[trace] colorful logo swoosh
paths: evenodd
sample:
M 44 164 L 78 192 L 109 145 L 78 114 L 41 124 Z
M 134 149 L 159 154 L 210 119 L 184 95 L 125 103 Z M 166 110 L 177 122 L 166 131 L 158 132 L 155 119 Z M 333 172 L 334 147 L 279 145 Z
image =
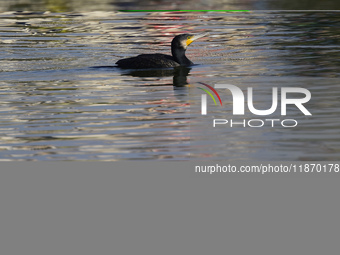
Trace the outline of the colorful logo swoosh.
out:
M 214 92 L 214 93 L 218 98 L 221 105 L 222 107 L 222 102 L 220 97 L 216 90 L 211 86 L 205 83 L 201 82 L 198 82 L 201 84 L 207 87 Z M 211 93 L 211 92 L 206 89 L 205 89 L 198 87 L 200 89 L 206 92 L 213 100 L 215 104 L 216 105 L 217 105 L 216 101 L 214 97 Z

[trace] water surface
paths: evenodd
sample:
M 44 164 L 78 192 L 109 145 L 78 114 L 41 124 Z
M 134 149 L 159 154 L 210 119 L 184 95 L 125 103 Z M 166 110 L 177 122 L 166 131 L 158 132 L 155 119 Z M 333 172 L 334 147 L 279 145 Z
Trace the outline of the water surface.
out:
M 0 160 L 108 160 L 141 159 L 145 160 L 232 159 L 277 160 L 338 160 L 340 156 L 340 110 L 339 106 L 340 42 L 339 28 L 340 17 L 337 12 L 319 12 L 256 11 L 247 13 L 142 13 L 96 12 L 62 13 L 40 12 L 5 12 L 0 14 Z M 258 105 L 265 104 L 271 96 L 271 87 L 304 87 L 312 92 L 312 100 L 307 105 L 313 116 L 306 117 L 293 110 L 290 117 L 299 120 L 299 126 L 293 129 L 284 129 L 279 127 L 258 129 L 247 128 L 221 129 L 214 131 L 215 137 L 197 135 L 194 131 L 200 126 L 200 113 L 190 113 L 190 91 L 200 81 L 208 84 L 227 83 L 236 85 L 245 90 L 248 86 L 256 88 Z M 211 36 L 200 39 L 188 47 L 187 55 L 196 65 L 187 70 L 167 70 L 151 72 L 135 72 L 114 67 L 114 63 L 120 58 L 155 52 L 170 54 L 170 43 L 173 36 L 185 32 L 209 32 Z M 217 135 L 223 141 L 222 145 L 213 142 Z

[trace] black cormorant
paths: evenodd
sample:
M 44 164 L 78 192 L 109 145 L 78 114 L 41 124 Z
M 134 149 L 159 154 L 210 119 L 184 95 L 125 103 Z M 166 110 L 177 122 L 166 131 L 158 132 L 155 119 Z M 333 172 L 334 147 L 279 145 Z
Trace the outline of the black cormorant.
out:
M 194 64 L 185 56 L 186 47 L 191 44 L 195 40 L 205 36 L 209 33 L 204 33 L 202 34 L 195 34 L 197 35 L 189 34 L 184 34 L 178 35 L 174 37 L 171 43 L 171 48 L 172 56 L 163 54 L 144 54 L 133 57 L 122 59 L 116 62 L 117 66 L 121 68 L 135 69 L 158 68 L 167 68 L 181 66 L 189 66 Z

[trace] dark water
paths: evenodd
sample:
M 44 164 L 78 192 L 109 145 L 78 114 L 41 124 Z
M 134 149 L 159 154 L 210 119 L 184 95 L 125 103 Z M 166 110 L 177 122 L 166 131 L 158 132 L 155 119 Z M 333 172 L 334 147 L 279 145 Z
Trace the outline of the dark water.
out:
M 51 13 L 3 12 L 0 16 L 0 160 L 103 160 L 148 159 L 186 160 L 192 158 L 202 159 L 340 160 L 340 78 L 340 17 L 338 12 L 319 12 L 255 11 L 247 13 L 134 13 L 109 12 Z M 313 115 L 308 117 L 293 109 L 289 117 L 299 120 L 299 126 L 293 129 L 284 129 L 280 127 L 220 129 L 213 131 L 214 138 L 195 132 L 200 126 L 200 114 L 190 112 L 190 90 L 200 82 L 212 85 L 222 83 L 234 84 L 244 90 L 248 87 L 255 88 L 259 105 L 269 100 L 272 87 L 304 87 L 313 94 L 308 106 Z M 196 65 L 189 69 L 137 72 L 115 68 L 114 63 L 121 58 L 149 52 L 170 53 L 170 42 L 173 36 L 184 32 L 209 32 L 211 36 L 200 39 L 188 47 L 187 55 Z M 216 136 L 224 142 L 215 144 Z

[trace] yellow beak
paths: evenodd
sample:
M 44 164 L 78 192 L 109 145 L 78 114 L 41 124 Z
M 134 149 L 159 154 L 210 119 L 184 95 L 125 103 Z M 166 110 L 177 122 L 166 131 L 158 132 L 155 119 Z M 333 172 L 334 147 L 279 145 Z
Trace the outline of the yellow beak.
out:
M 191 36 L 188 37 L 186 43 L 187 47 L 189 45 L 194 41 L 209 34 L 210 33 L 203 33 L 199 34 Z

